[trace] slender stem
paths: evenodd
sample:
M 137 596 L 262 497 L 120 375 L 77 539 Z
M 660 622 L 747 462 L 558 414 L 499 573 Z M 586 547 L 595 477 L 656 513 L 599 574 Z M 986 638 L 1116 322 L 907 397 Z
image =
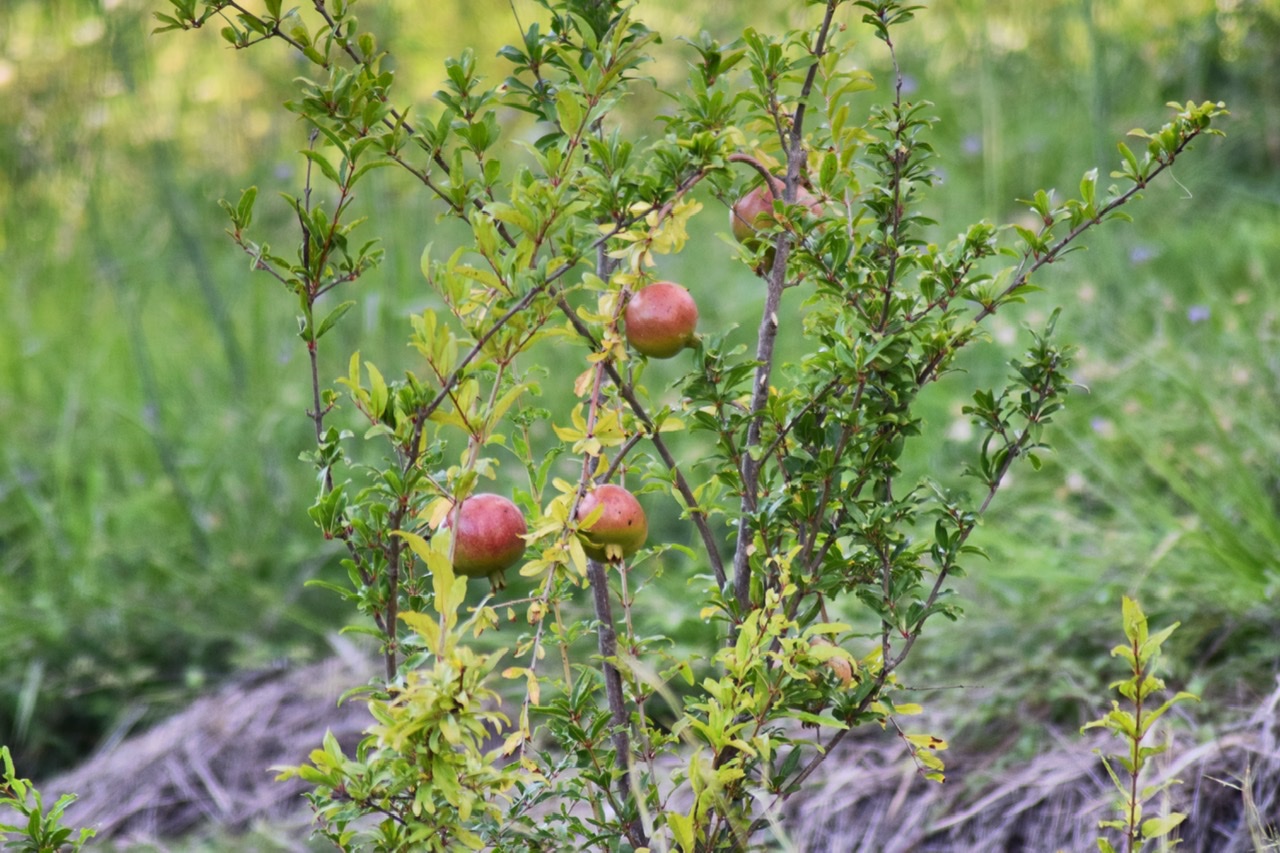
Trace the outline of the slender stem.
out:
M 1031 441 L 1034 424 L 1028 424 L 1007 447 L 1008 451 L 999 469 L 988 486 L 988 490 L 976 514 L 977 518 L 984 515 L 995 497 L 1015 459 L 1021 455 L 1023 449 Z M 921 634 L 926 615 L 908 628 L 908 634 L 902 648 L 891 662 L 886 655 L 884 674 L 890 672 L 903 662 Z M 928 614 L 935 603 L 953 567 L 949 564 L 940 567 L 923 606 L 923 613 Z M 961 528 L 954 550 L 957 554 L 977 527 L 975 521 Z M 1047 387 L 1041 389 L 1035 403 L 1036 411 L 1049 398 L 1050 392 Z
M 733 589 L 740 621 L 750 607 L 750 555 L 754 537 L 751 518 L 758 506 L 759 475 L 766 457 L 753 451 L 761 446 L 762 412 L 767 402 L 779 324 L 778 315 L 783 291 L 786 285 L 787 265 L 792 244 L 792 233 L 784 229 L 775 240 L 773 263 L 768 277 L 765 303 L 758 328 L 756 354 L 757 367 L 752 388 L 747 436 L 740 469 L 742 492 L 737 541 L 733 561 Z M 815 82 L 819 64 L 816 60 L 809 68 L 797 100 L 798 104 L 791 126 L 786 148 L 787 168 L 784 193 L 786 203 L 795 202 L 800 178 L 806 163 L 803 134 L 806 103 Z M 838 0 L 829 0 L 811 53 L 817 61 L 824 53 Z
M 545 611 L 538 620 L 533 639 L 529 652 L 529 669 L 535 669 L 541 656 L 541 647 L 547 615 Z M 522 704 L 520 719 L 522 737 L 519 748 L 519 757 L 523 759 L 529 740 L 529 733 L 525 730 L 525 726 L 532 701 L 530 693 L 526 690 Z M 555 574 L 554 572 L 548 572 L 539 595 L 535 600 L 541 603 L 545 606 L 548 601 Z M 564 662 L 566 689 L 570 682 L 571 672 L 566 658 Z
M 1089 229 L 1101 223 L 1108 214 L 1132 200 L 1145 188 L 1145 183 L 1136 184 L 1097 211 L 1096 215 L 1080 223 L 1046 251 L 1038 255 L 1024 255 L 1021 265 L 1025 268 L 1018 271 L 1004 290 L 981 309 L 974 317 L 973 323 L 978 323 L 995 312 L 1006 296 L 1026 283 L 1032 274 L 1044 266 L 1055 261 L 1067 247 Z M 1152 171 L 1147 180 L 1153 178 L 1172 165 L 1173 157 Z M 1196 131 L 1188 136 L 1178 147 L 1176 153 L 1180 153 L 1200 132 Z M 1032 257 L 1036 258 L 1029 266 L 1025 266 Z
M 1147 668 L 1143 661 L 1141 645 L 1135 638 L 1130 645 L 1134 661 L 1134 679 L 1135 689 L 1133 698 L 1134 710 L 1134 733 L 1130 738 L 1130 789 L 1127 805 L 1127 825 L 1125 834 L 1126 844 L 1126 853 L 1130 853 L 1141 846 L 1139 839 L 1140 833 L 1139 817 L 1140 799 L 1139 776 L 1144 762 L 1141 756 L 1141 746 L 1143 726 L 1143 683 L 1147 675 Z
M 625 802 L 632 795 L 630 774 L 631 756 L 629 733 L 630 719 L 626 706 L 621 675 L 616 665 L 618 658 L 617 637 L 613 617 L 607 578 L 604 566 L 598 560 L 590 559 L 588 563 L 588 578 L 598 625 L 597 634 L 606 694 L 611 720 L 613 741 L 621 773 L 618 780 L 619 795 Z M 648 846 L 642 829 L 632 821 L 627 823 L 627 835 L 635 847 Z
M 884 333 L 892 316 L 893 296 L 898 278 L 898 263 L 901 256 L 901 236 L 903 211 L 903 191 L 902 182 L 903 168 L 910 158 L 910 151 L 904 141 L 904 123 L 902 115 L 902 94 L 903 78 L 893 43 L 886 34 L 885 39 L 894 71 L 894 120 L 893 147 L 889 153 L 892 169 L 890 181 L 891 193 L 891 205 L 888 216 L 889 241 L 882 248 L 886 251 L 888 262 L 882 294 L 881 317 L 876 328 L 877 333 Z

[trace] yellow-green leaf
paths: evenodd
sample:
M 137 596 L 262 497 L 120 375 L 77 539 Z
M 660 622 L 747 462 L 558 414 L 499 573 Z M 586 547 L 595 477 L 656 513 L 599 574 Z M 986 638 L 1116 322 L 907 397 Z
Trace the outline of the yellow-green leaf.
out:
M 376 417 L 381 417 L 388 401 L 388 387 L 381 373 L 373 363 L 365 362 L 365 368 L 369 375 L 371 383 L 371 389 L 369 406 L 371 414 Z
M 695 853 L 695 839 L 692 816 L 671 812 L 668 816 L 668 824 L 671 828 L 673 836 L 680 849 L 686 853 Z
M 441 652 L 440 645 L 440 636 L 439 625 L 435 618 L 419 612 L 408 611 L 399 613 L 400 619 L 406 623 L 413 631 L 423 637 L 431 651 L 438 656 Z
M 1170 814 L 1146 820 L 1141 825 L 1141 834 L 1144 839 L 1154 839 L 1166 835 L 1185 820 L 1186 815 L 1181 813 L 1170 813 Z
M 945 750 L 949 747 L 947 741 L 929 734 L 910 734 L 905 736 L 908 741 L 914 745 L 920 748 L 932 751 L 940 751 Z

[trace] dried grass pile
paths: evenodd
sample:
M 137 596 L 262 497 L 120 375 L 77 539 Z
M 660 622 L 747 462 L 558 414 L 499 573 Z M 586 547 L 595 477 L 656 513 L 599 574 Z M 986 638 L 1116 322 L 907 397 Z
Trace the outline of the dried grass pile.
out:
M 992 772 L 995 757 L 945 753 L 948 781 L 941 785 L 923 780 L 897 744 L 861 740 L 831 754 L 812 788 L 789 803 L 783 822 L 796 850 L 829 853 L 938 853 L 945 851 L 982 851 L 986 853 L 1053 853 L 1097 850 L 1098 821 L 1114 819 L 1115 790 L 1094 748 L 1112 755 L 1122 747 L 1114 737 L 1098 732 L 1086 737 L 1064 731 L 1057 746 L 1020 766 Z M 1279 687 L 1248 716 L 1209 740 L 1198 743 L 1183 726 L 1160 733 L 1160 743 L 1171 741 L 1167 754 L 1156 759 L 1159 775 L 1143 781 L 1149 785 L 1169 777 L 1183 781 L 1145 812 L 1148 817 L 1170 810 L 1189 815 L 1178 831 L 1184 853 L 1240 853 L 1280 849 L 1280 695 Z
M 304 763 L 310 751 L 319 746 L 326 730 L 331 730 L 346 749 L 354 748 L 370 718 L 364 704 L 355 701 L 336 706 L 344 690 L 369 678 L 373 665 L 361 655 L 348 655 L 298 669 L 257 673 L 201 698 L 184 711 L 98 755 L 76 769 L 39 785 L 48 803 L 65 791 L 79 795 L 66 814 L 69 825 L 97 827 L 95 842 L 112 841 L 120 844 L 151 839 L 173 839 L 209 826 L 240 833 L 255 822 L 294 818 L 307 806 L 300 796 L 305 786 L 297 781 L 276 782 L 272 766 Z
M 264 820 L 286 821 L 298 827 L 298 849 L 303 849 L 307 811 L 298 785 L 275 782 L 271 765 L 301 763 L 329 728 L 349 749 L 369 720 L 362 702 L 334 705 L 342 690 L 369 677 L 368 661 L 333 661 L 255 682 L 232 685 L 193 704 L 188 710 L 43 787 L 48 795 L 74 790 L 81 798 L 67 813 L 71 824 L 98 826 L 100 839 L 174 838 L 210 826 L 234 832 Z M 993 771 L 996 756 L 964 755 L 956 742 L 946 754 L 948 783 L 924 782 L 898 743 L 876 729 L 848 738 L 811 779 L 807 789 L 788 803 L 782 822 L 789 839 L 779 847 L 762 832 L 762 848 L 832 853 L 928 853 L 934 851 L 1039 852 L 1096 850 L 1097 821 L 1112 817 L 1112 790 L 1093 748 L 1115 752 L 1119 742 L 1066 731 L 1057 747 L 1020 766 Z M 1280 687 L 1251 714 L 1209 741 L 1197 743 L 1185 727 L 1177 728 L 1160 773 L 1184 781 L 1172 789 L 1167 808 L 1188 813 L 1179 850 L 1227 853 L 1268 849 L 1263 824 L 1280 822 L 1280 692 Z

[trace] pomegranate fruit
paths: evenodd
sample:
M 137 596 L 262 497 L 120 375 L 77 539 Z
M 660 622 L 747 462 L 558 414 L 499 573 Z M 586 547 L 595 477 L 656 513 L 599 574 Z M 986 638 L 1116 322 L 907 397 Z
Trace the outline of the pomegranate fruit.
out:
M 500 495 L 481 492 L 465 499 L 458 514 L 458 524 L 454 544 L 454 572 L 470 577 L 489 577 L 495 586 L 500 586 L 501 574 L 519 560 L 525 551 L 526 543 L 522 537 L 528 530 L 524 516 L 512 501 Z M 445 523 L 446 527 L 452 527 L 454 516 L 451 512 Z
M 774 196 L 767 184 L 761 184 L 736 201 L 732 207 L 730 216 L 732 233 L 739 242 L 745 243 L 755 237 L 759 229 L 766 227 L 772 223 Z M 822 211 L 822 201 L 801 186 L 797 191 L 796 203 L 808 206 L 814 215 L 820 215 Z M 781 180 L 774 178 L 772 184 L 779 200 L 783 197 L 784 186 Z
M 624 313 L 625 333 L 628 342 L 633 349 L 651 358 L 671 358 L 693 342 L 698 318 L 697 305 L 687 289 L 675 283 L 663 281 L 650 284 L 633 294 L 628 302 Z
M 620 485 L 606 484 L 597 487 L 584 496 L 578 507 L 577 517 L 580 521 L 590 517 L 597 507 L 602 507 L 602 513 L 589 526 L 581 529 L 585 553 L 591 558 L 600 561 L 627 557 L 635 553 L 644 543 L 647 536 L 647 521 L 644 511 L 634 496 Z

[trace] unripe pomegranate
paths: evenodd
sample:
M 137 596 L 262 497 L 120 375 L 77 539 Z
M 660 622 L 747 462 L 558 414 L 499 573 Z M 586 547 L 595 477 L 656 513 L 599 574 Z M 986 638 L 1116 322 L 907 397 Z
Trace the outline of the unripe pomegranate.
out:
M 626 339 L 633 349 L 652 358 L 671 358 L 693 342 L 698 318 L 697 305 L 687 289 L 675 283 L 662 281 L 650 284 L 633 294 L 627 304 L 624 315 Z
M 849 661 L 841 657 L 832 656 L 823 661 L 823 665 L 836 676 L 842 686 L 847 688 L 852 684 L 854 672 L 852 666 Z M 821 646 L 834 647 L 835 643 L 830 639 L 824 636 L 816 636 L 811 641 L 811 646 Z
M 501 574 L 519 560 L 525 551 L 526 544 L 522 535 L 528 532 L 525 518 L 513 502 L 498 494 L 480 493 L 464 499 L 459 513 L 454 545 L 454 571 L 469 577 L 489 577 L 495 586 L 501 586 Z M 445 527 L 451 527 L 454 519 L 451 512 L 445 523 Z
M 606 484 L 597 487 L 585 495 L 579 505 L 577 516 L 580 521 L 589 517 L 598 506 L 603 507 L 601 514 L 590 526 L 582 529 L 584 550 L 590 558 L 600 561 L 611 559 L 606 546 L 616 546 L 623 558 L 633 555 L 645 542 L 647 535 L 647 521 L 644 511 L 634 496 L 620 485 Z

